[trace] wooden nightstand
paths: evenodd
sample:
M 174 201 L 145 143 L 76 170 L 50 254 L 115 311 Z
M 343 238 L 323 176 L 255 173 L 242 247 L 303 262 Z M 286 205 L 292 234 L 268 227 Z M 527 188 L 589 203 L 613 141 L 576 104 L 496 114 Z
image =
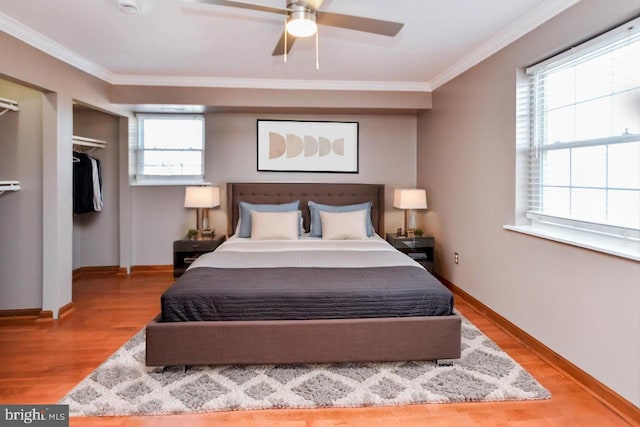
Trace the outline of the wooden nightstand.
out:
M 431 236 L 426 236 L 411 238 L 401 236 L 397 236 L 394 234 L 386 233 L 386 240 L 393 246 L 400 251 L 408 255 L 427 269 L 430 273 L 434 273 L 434 259 L 435 239 Z
M 201 255 L 214 250 L 226 240 L 226 236 L 221 236 L 205 237 L 201 239 L 190 239 L 186 237 L 182 239 L 173 242 L 173 265 L 174 269 L 173 274 L 174 278 L 180 277 L 185 271 L 191 263 L 192 263 Z

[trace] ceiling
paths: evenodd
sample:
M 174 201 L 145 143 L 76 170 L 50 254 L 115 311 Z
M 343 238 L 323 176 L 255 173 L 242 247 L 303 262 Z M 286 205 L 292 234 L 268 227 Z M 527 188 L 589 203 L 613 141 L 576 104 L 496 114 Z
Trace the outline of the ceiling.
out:
M 393 38 L 350 30 L 321 26 L 319 32 L 320 70 L 315 69 L 315 47 L 312 39 L 299 39 L 293 47 L 287 63 L 271 54 L 283 28 L 283 18 L 278 15 L 250 10 L 183 2 L 179 0 L 142 0 L 142 12 L 136 15 L 126 15 L 116 7 L 116 0 L 0 0 L 0 30 L 20 39 L 54 56 L 110 83 L 150 85 L 333 89 L 348 88 L 378 90 L 431 91 L 580 0 L 325 0 L 320 10 L 401 22 L 406 26 Z M 283 9 L 287 0 L 242 0 Z

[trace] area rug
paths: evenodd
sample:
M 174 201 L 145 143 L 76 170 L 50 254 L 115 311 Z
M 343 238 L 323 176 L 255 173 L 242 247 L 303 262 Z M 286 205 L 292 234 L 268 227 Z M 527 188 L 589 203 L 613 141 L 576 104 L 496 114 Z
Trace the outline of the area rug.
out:
M 464 402 L 548 399 L 551 395 L 534 378 L 463 316 L 462 331 L 462 357 L 449 366 L 438 366 L 434 361 L 379 363 L 340 363 L 334 364 L 193 366 L 184 371 L 180 368 L 146 368 L 144 364 L 145 340 L 144 330 L 140 331 L 99 367 L 65 396 L 59 403 L 70 405 L 70 415 L 79 416 L 146 415 L 175 414 L 236 410 L 285 408 L 347 407 Z

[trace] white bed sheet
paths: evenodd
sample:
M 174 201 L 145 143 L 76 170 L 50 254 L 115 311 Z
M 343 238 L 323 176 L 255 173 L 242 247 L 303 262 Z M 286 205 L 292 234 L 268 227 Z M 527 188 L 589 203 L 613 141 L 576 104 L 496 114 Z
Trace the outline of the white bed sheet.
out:
M 240 238 L 233 236 L 226 241 L 213 252 L 201 255 L 188 269 L 203 267 L 224 268 L 268 268 L 291 267 L 323 267 L 348 268 L 371 267 L 408 266 L 423 268 L 420 264 L 398 251 L 378 235 L 362 240 L 326 240 L 304 236 L 297 240 L 253 240 L 249 238 Z

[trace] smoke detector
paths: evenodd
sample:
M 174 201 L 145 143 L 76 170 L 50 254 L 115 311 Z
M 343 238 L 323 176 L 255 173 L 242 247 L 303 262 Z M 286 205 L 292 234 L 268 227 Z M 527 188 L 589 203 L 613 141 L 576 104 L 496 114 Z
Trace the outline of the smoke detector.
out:
M 119 10 L 124 13 L 129 14 L 136 14 L 140 12 L 140 4 L 139 0 L 117 0 L 117 5 Z

